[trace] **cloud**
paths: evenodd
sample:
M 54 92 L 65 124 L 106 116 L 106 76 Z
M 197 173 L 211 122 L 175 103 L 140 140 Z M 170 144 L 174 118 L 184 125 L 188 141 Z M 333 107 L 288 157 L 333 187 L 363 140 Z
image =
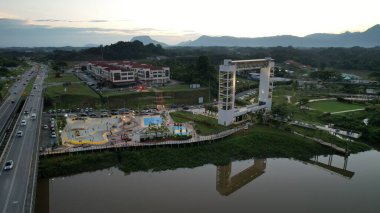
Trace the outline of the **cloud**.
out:
M 51 19 L 40 19 L 36 20 L 33 21 L 37 22 L 58 22 L 65 21 L 67 20 L 63 20 Z
M 90 20 L 87 22 L 93 22 L 97 23 L 102 22 L 110 22 L 107 20 Z
M 109 20 L 95 20 L 97 19 L 93 20 L 67 20 L 51 19 L 38 19 L 36 20 L 32 20 L 35 22 L 67 22 L 71 23 L 73 22 L 86 23 L 84 22 L 93 23 L 100 23 L 109 22 Z
M 0 47 L 21 46 L 31 47 L 34 46 L 83 46 L 90 43 L 95 44 L 105 44 L 114 43 L 118 41 L 128 41 L 133 37 L 139 35 L 148 35 L 160 39 L 160 41 L 174 44 L 184 40 L 189 40 L 189 36 L 184 33 L 177 33 L 151 28 L 116 29 L 93 28 L 77 27 L 52 27 L 49 23 L 65 21 L 70 22 L 70 20 L 44 19 L 34 20 L 34 21 L 42 24 L 35 24 L 30 21 L 15 19 L 0 18 Z M 87 22 L 107 22 L 107 20 L 90 20 Z

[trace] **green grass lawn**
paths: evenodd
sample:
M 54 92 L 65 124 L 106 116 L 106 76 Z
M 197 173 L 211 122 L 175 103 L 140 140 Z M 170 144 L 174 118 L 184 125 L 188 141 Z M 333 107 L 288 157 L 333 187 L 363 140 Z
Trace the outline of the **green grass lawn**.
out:
M 49 83 L 55 83 L 72 82 L 80 82 L 80 80 L 75 76 L 71 73 L 65 73 L 61 74 L 61 77 L 57 78 L 55 77 L 55 73 L 53 72 L 49 72 L 48 78 L 44 80 Z
M 162 94 L 163 98 L 163 104 L 169 106 L 174 103 L 174 104 L 181 105 L 181 104 L 190 105 L 198 104 L 198 98 L 203 97 L 204 102 L 208 102 L 208 89 L 196 89 L 192 90 L 186 90 L 164 91 L 161 93 L 151 92 L 153 91 L 145 92 L 116 91 L 104 93 L 102 95 L 110 108 L 117 108 L 124 107 L 137 109 L 138 108 L 143 108 L 148 105 L 157 105 L 157 96 Z
M 96 93 L 87 86 L 88 85 L 82 84 L 74 84 L 64 87 L 62 85 L 56 86 L 52 86 L 47 88 L 46 91 L 47 95 L 52 96 L 56 96 L 68 94 L 77 95 L 85 95 L 93 97 L 98 97 L 98 94 Z M 66 87 L 66 93 L 64 90 Z
M 0 89 L 1 87 L 0 92 L 0 101 L 1 99 L 1 98 L 5 98 L 8 92 L 9 88 L 9 86 L 10 84 L 5 83 L 7 82 L 0 82 Z
M 100 104 L 100 99 L 99 95 L 92 90 L 85 84 L 72 84 L 66 87 L 66 93 L 64 90 L 65 88 L 61 85 L 57 86 L 50 86 L 45 89 L 45 108 L 53 108 L 55 107 L 59 108 L 88 107 L 98 108 Z
M 32 90 L 34 83 L 36 79 L 36 77 L 34 77 L 30 80 L 29 81 L 25 89 L 23 94 L 24 96 L 28 96 Z
M 327 100 L 325 101 L 318 101 L 309 103 L 308 106 L 319 111 L 324 112 L 338 112 L 342 111 L 360 109 L 365 108 L 365 105 L 358 104 L 352 103 L 353 104 L 348 103 L 344 103 L 333 100 Z
M 205 87 L 203 87 L 195 89 L 190 88 L 190 85 L 188 84 L 179 84 L 175 85 L 170 85 L 162 87 L 158 87 L 155 89 L 162 91 L 177 91 L 186 90 L 184 91 L 190 90 L 194 90 L 205 89 Z
M 183 111 L 179 111 L 175 112 L 169 113 L 175 122 L 180 122 L 180 123 L 184 122 L 193 121 L 195 125 L 194 126 L 194 127 L 198 134 L 203 135 L 208 135 L 213 134 L 230 129 L 231 127 L 232 126 L 228 127 L 224 126 L 218 124 L 216 119 L 201 115 L 195 115 L 189 112 Z
M 12 72 L 12 76 L 16 76 L 24 74 L 25 71 L 30 69 L 32 67 L 28 64 L 24 64 L 20 66 L 13 70 L 12 70 L 11 74 Z

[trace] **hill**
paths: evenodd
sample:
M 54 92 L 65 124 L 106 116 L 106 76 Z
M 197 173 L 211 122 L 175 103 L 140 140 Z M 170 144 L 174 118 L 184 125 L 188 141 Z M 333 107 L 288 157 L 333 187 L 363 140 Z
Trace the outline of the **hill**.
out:
M 145 45 L 147 45 L 151 43 L 155 45 L 162 45 L 160 46 L 165 47 L 170 46 L 162 42 L 160 42 L 151 38 L 152 37 L 146 36 L 136 36 L 131 39 L 131 43 L 132 42 L 137 40 L 141 42 Z
M 225 46 L 248 47 L 268 47 L 283 46 L 306 47 L 352 47 L 356 46 L 365 47 L 373 47 L 380 46 L 380 25 L 376 25 L 363 32 L 347 32 L 340 34 L 334 34 L 318 33 L 309 35 L 302 37 L 287 35 L 254 38 L 242 37 L 220 36 L 222 37 L 202 36 L 193 41 L 182 42 L 177 45 L 180 46 Z

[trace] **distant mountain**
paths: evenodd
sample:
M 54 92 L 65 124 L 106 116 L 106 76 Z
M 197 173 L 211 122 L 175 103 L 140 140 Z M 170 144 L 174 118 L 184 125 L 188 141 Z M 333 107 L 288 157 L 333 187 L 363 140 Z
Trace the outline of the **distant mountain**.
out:
M 202 36 L 193 41 L 181 42 L 176 46 L 229 46 L 264 47 L 283 46 L 306 47 L 354 47 L 352 46 L 371 47 L 380 46 L 380 25 L 376 25 L 363 32 L 347 32 L 340 34 L 334 34 L 318 33 L 309 35 L 302 37 L 287 35 L 253 38 L 224 36 L 218 37 L 206 36 Z
M 87 48 L 93 47 L 97 47 L 101 45 L 94 44 L 90 44 L 92 43 L 84 45 L 84 47 L 89 47 Z
M 137 40 L 141 42 L 145 45 L 152 43 L 156 45 L 159 44 L 163 47 L 166 47 L 170 45 L 165 44 L 165 43 L 154 40 L 151 37 L 147 36 L 136 36 L 131 39 L 131 43 L 132 42 Z

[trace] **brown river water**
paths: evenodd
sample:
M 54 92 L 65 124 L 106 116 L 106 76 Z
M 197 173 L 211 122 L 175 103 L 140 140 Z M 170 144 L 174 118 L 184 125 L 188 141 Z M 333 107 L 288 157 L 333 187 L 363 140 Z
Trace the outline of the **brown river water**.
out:
M 174 212 L 178 213 L 187 212 L 329 212 L 380 212 L 380 152 L 374 150 L 349 156 L 345 158 L 337 155 L 314 158 L 307 162 L 284 158 L 253 159 L 249 160 L 232 162 L 224 166 L 206 165 L 194 168 L 187 168 L 158 172 L 135 172 L 127 174 L 114 167 L 93 172 L 87 172 L 71 176 L 38 180 L 36 207 L 36 213 L 78 213 L 89 212 L 93 213 L 120 212 Z

